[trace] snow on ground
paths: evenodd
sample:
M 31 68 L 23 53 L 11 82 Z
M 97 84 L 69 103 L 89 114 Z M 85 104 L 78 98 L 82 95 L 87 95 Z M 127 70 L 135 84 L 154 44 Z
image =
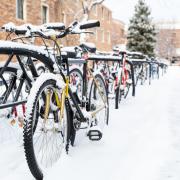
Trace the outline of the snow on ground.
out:
M 110 122 L 109 127 L 106 129 L 102 140 L 98 142 L 92 142 L 83 136 L 83 131 L 79 132 L 76 142 L 76 146 L 70 149 L 69 155 L 63 154 L 61 159 L 50 169 L 45 173 L 45 180 L 57 180 L 61 179 L 70 180 L 100 180 L 163 180 L 180 180 L 180 113 L 179 109 L 180 105 L 180 67 L 170 67 L 167 74 L 158 80 L 153 80 L 152 85 L 138 86 L 136 93 L 136 97 L 129 97 L 121 103 L 120 109 L 115 111 L 113 101 L 111 101 Z M 22 141 L 22 131 L 11 128 L 6 132 L 3 121 L 1 119 L 0 124 L 0 180 L 10 180 L 14 179 L 23 180 L 32 180 L 33 178 L 28 169 L 24 156 Z

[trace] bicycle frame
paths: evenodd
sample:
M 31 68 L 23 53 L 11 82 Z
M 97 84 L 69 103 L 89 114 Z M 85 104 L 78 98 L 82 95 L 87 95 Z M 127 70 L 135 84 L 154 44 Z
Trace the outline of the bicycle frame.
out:
M 87 61 L 85 61 L 83 69 L 83 79 L 84 77 L 85 81 L 83 81 L 83 87 L 82 96 L 83 98 L 81 104 L 78 104 L 77 97 L 78 96 L 75 96 L 70 86 L 69 81 L 69 65 L 67 57 L 65 60 L 64 58 L 64 62 L 66 65 L 67 71 L 67 75 L 65 75 L 61 70 L 60 72 L 61 76 L 62 76 L 65 83 L 65 87 L 62 92 L 61 99 L 61 101 L 58 96 L 55 95 L 56 98 L 55 99 L 56 103 L 59 107 L 61 109 L 60 116 L 60 121 L 61 121 L 63 116 L 64 110 L 64 105 L 66 100 L 68 100 L 70 102 L 71 99 L 73 105 L 78 113 L 80 118 L 79 117 L 80 122 L 87 122 L 87 116 L 86 118 L 82 110 L 86 108 L 86 110 L 88 111 L 91 109 L 87 108 L 86 107 L 88 98 L 87 95 L 87 81 L 86 83 L 87 77 L 87 73 L 89 73 L 90 77 L 95 84 L 102 100 L 103 101 L 103 105 L 99 107 L 95 110 L 91 112 L 89 112 L 88 117 L 94 118 L 96 114 L 106 107 L 107 106 L 108 106 L 107 102 L 103 96 L 98 83 L 93 74 L 89 66 L 88 65 Z M 45 111 L 44 116 L 46 120 L 47 118 L 50 106 L 50 102 L 49 97 L 50 99 L 51 93 L 47 94 L 45 106 Z M 56 95 L 56 92 L 55 93 Z

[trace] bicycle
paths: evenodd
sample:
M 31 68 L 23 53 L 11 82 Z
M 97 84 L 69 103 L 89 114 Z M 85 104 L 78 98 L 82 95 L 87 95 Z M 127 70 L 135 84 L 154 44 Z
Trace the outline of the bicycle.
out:
M 108 121 L 108 116 L 109 112 L 107 94 L 103 78 L 97 74 L 95 76 L 89 67 L 86 62 L 83 68 L 85 73 L 83 73 L 83 91 L 82 100 L 78 101 L 77 96 L 75 96 L 69 84 L 69 72 L 68 55 L 62 55 L 60 50 L 58 57 L 57 55 L 55 61 L 58 68 L 54 73 L 44 73 L 35 81 L 28 97 L 26 117 L 24 125 L 24 146 L 27 162 L 31 172 L 36 179 L 43 179 L 43 174 L 42 170 L 44 166 L 47 167 L 52 165 L 59 157 L 65 145 L 67 152 L 71 139 L 72 131 L 72 125 L 73 127 L 73 131 L 81 128 L 81 123 L 86 124 L 87 134 L 90 140 L 100 140 L 102 137 L 102 129 Z M 54 152 L 48 153 L 44 157 L 44 151 L 49 149 L 44 141 L 45 144 L 39 148 L 35 138 L 39 138 L 38 134 L 44 135 L 49 139 L 45 142 L 51 143 L 49 148 Z M 72 32 L 73 28 L 77 26 L 77 22 L 73 24 L 53 40 L 56 42 L 56 39 L 61 38 Z M 80 26 L 80 29 L 85 29 L 98 26 L 100 25 L 99 21 L 92 21 Z M 46 39 L 50 39 L 52 38 L 42 33 L 42 37 Z M 67 73 L 63 73 L 62 69 L 65 65 Z M 87 82 L 87 71 L 90 78 L 89 84 Z M 59 141 L 56 141 L 54 145 L 53 143 L 57 136 Z M 40 154 L 37 150 L 41 151 Z M 42 157 L 38 157 L 39 154 Z M 45 159 L 46 156 L 49 159 Z
M 118 51 L 119 55 L 122 56 L 122 59 L 119 70 L 118 71 L 118 78 L 116 86 L 115 95 L 115 109 L 117 109 L 119 108 L 119 104 L 123 96 L 125 98 L 127 97 L 130 90 L 130 87 L 132 87 L 132 96 L 135 96 L 135 90 L 134 75 L 134 71 L 132 63 L 128 59 L 127 52 L 125 51 Z

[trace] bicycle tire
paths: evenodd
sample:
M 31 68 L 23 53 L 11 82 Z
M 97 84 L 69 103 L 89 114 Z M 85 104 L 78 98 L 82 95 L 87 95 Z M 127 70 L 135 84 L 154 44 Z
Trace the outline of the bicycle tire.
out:
M 30 94 L 28 98 L 27 105 L 28 109 L 26 113 L 26 118 L 25 118 L 23 135 L 24 145 L 25 155 L 27 163 L 32 174 L 35 178 L 39 180 L 43 179 L 43 169 L 39 162 L 38 161 L 38 156 L 37 156 L 35 147 L 37 142 L 34 145 L 35 135 L 35 134 L 37 130 L 37 126 L 35 130 L 34 129 L 34 121 L 37 117 L 33 115 L 37 115 L 36 105 L 38 104 L 38 108 L 40 108 L 40 112 L 38 121 L 42 118 L 41 115 L 41 110 L 38 100 L 45 89 L 45 88 L 49 87 L 54 88 L 58 86 L 58 88 L 62 88 L 57 81 L 57 77 L 49 77 L 46 75 L 51 73 L 44 73 L 46 74 L 42 74 L 39 78 L 38 77 L 32 88 L 30 92 Z M 66 126 L 64 131 L 63 132 L 66 133 L 62 135 L 62 132 L 61 133 L 58 130 L 57 135 L 60 136 L 60 134 L 62 139 L 61 150 L 62 152 L 63 148 L 63 144 L 65 145 L 69 136 L 69 131 L 70 125 L 69 127 L 70 122 L 68 109 L 65 102 L 65 104 Z M 55 159 L 53 160 L 57 161 L 61 154 L 61 151 L 58 155 L 58 157 L 54 157 Z M 52 124 L 53 123 L 55 123 L 55 116 L 53 112 Z M 60 147 L 58 144 L 58 149 L 60 149 Z
M 124 93 L 124 97 L 126 100 L 127 95 L 128 96 L 131 85 L 132 84 L 130 84 L 126 82 L 126 88 L 125 86 L 126 91 Z M 129 70 L 127 70 L 128 75 L 128 79 L 132 79 L 132 76 Z
M 119 103 L 121 102 L 121 98 L 122 94 L 120 88 L 121 87 L 117 87 L 115 91 L 115 109 L 118 109 L 119 107 Z
M 74 68 L 69 71 L 70 80 L 70 84 L 73 86 L 82 86 L 79 88 L 80 87 L 75 87 L 76 89 L 76 93 L 78 96 L 79 100 L 77 101 L 82 100 L 82 94 L 83 82 L 82 84 L 83 80 L 83 75 L 80 69 L 76 68 Z M 77 77 L 77 75 L 79 79 L 76 81 L 81 81 L 76 83 L 79 83 L 77 84 L 72 84 L 77 82 L 73 82 L 71 75 L 75 76 L 74 75 Z M 79 89 L 80 92 L 78 92 Z
M 83 80 L 83 75 L 80 69 L 75 67 L 73 67 L 69 72 L 70 79 L 70 83 L 73 87 L 74 85 L 76 89 L 76 95 L 78 96 L 74 96 L 78 99 L 76 99 L 78 103 L 80 101 L 81 103 L 82 98 L 82 94 L 83 82 L 82 84 Z M 70 131 L 70 137 L 69 137 L 71 145 L 74 146 L 75 142 L 76 134 L 76 129 L 74 127 L 73 120 L 69 122 L 71 123 L 70 126 L 71 126 Z M 79 78 L 78 81 L 79 81 L 78 84 L 72 84 L 74 83 L 72 79 L 70 78 L 72 78 L 71 75 L 79 76 L 77 77 Z M 73 118 L 73 113 L 72 109 L 70 109 L 70 114 L 72 120 Z M 80 86 L 80 90 L 79 87 L 76 86 Z M 79 90 L 80 92 L 77 91 Z M 69 106 L 70 108 L 70 105 Z
M 106 102 L 107 104 L 105 108 L 105 116 L 104 121 L 107 126 L 109 123 L 109 108 L 108 95 L 106 86 L 103 78 L 102 75 L 98 74 L 97 73 L 94 77 L 97 81 L 101 82 L 102 87 L 104 92 L 103 91 L 104 95 L 103 93 Z M 95 83 L 93 79 L 90 89 L 89 96 L 89 107 L 91 112 L 93 103 L 92 96 L 93 94 L 94 100 L 99 99 L 96 97 L 97 87 L 96 88 Z M 102 116 L 102 112 L 101 115 L 99 116 Z
M 122 97 L 122 93 L 120 87 L 122 83 L 122 71 L 119 78 L 119 82 L 117 87 L 115 91 L 115 109 L 118 109 L 119 108 L 119 104 L 121 101 Z

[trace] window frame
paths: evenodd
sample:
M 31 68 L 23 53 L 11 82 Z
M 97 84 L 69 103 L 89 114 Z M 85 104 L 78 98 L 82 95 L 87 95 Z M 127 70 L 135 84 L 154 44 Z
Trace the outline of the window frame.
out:
M 107 37 L 108 39 L 107 40 L 108 44 L 111 44 L 111 32 L 109 31 L 107 31 L 107 35 L 108 33 Z
M 20 0 L 16 0 L 16 17 L 17 19 L 26 20 L 27 15 L 26 12 L 26 0 L 25 0 L 21 0 L 21 3 L 23 1 L 22 10 L 22 17 L 19 16 L 19 12 L 20 8 L 19 9 L 19 4 L 18 4 Z
M 105 43 L 105 32 L 103 28 L 101 31 L 102 35 L 101 38 L 102 36 L 101 42 L 104 43 Z
M 98 13 L 97 6 L 98 5 L 94 5 L 92 11 L 95 16 L 97 16 L 97 11 Z
M 62 21 L 66 26 L 67 17 L 66 13 L 63 11 L 62 14 Z
M 48 23 L 49 21 L 49 6 L 48 5 L 43 3 L 41 6 L 41 19 L 42 23 L 45 24 L 43 23 Z M 43 7 L 45 7 L 47 11 L 46 14 L 46 22 L 43 22 L 44 21 L 43 16 L 44 15 L 43 12 Z
M 105 11 L 104 13 L 105 8 L 102 6 L 101 8 L 101 12 L 102 20 L 104 20 L 104 15 Z

